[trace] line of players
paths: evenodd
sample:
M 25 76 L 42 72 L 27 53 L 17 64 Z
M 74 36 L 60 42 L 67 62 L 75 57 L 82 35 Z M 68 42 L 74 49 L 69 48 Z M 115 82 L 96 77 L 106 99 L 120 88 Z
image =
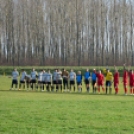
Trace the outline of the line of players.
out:
M 87 92 L 91 91 L 90 90 L 90 83 L 92 83 L 92 87 L 93 93 L 97 93 L 96 92 L 100 93 L 100 89 L 102 88 L 102 91 L 108 94 L 108 89 L 110 95 L 112 92 L 112 83 L 114 83 L 115 94 L 118 94 L 119 90 L 119 73 L 115 65 L 115 71 L 113 76 L 113 73 L 108 69 L 104 69 L 103 71 L 99 70 L 98 71 L 94 69 L 93 70 L 91 74 L 88 69 L 85 72 L 83 77 L 80 70 L 79 72 L 78 70 L 77 74 L 72 70 L 69 72 L 64 69 L 62 71 L 59 69 L 55 69 L 55 70 L 52 75 L 49 69 L 46 73 L 45 70 L 42 70 L 38 73 L 33 69 L 30 75 L 26 75 L 28 74 L 24 71 L 26 70 L 22 70 L 20 78 L 19 86 L 19 90 L 21 89 L 21 85 L 23 84 L 23 88 L 25 88 L 25 82 L 27 83 L 29 82 L 32 90 L 34 89 L 44 91 L 46 87 L 47 92 L 48 91 L 54 91 L 56 88 L 56 91 L 61 90 L 66 90 L 71 91 L 72 87 L 75 92 L 76 89 L 80 92 L 82 92 L 82 82 L 83 78 L 85 79 L 84 80 Z M 125 63 L 124 65 L 124 69 L 122 82 L 124 87 L 124 92 L 126 96 L 128 92 L 128 84 L 130 87 L 130 92 L 131 96 L 133 94 L 134 96 L 134 74 L 132 69 L 131 71 L 129 66 L 127 70 Z M 18 78 L 19 74 L 16 68 L 12 73 L 12 79 L 13 77 L 11 89 L 13 89 L 13 85 L 15 84 L 17 89 L 18 87 Z M 25 80 L 29 77 L 30 81 Z M 105 83 L 105 88 L 104 85 L 104 81 Z M 105 73 L 105 78 L 104 76 Z M 77 88 L 76 86 L 77 83 Z

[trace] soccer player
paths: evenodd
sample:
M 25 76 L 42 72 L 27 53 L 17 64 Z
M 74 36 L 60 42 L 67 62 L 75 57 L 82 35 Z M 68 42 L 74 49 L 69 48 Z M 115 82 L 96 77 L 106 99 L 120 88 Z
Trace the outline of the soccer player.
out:
M 36 79 L 38 75 L 34 68 L 33 67 L 31 74 L 31 87 L 33 91 L 34 87 L 36 87 L 37 80 Z
M 63 81 L 63 87 L 64 91 L 66 87 L 68 90 L 68 79 L 69 75 L 68 70 L 67 72 L 64 68 L 62 73 Z
M 27 91 L 29 90 L 31 83 L 31 76 L 30 75 L 26 75 L 25 78 L 26 81 Z
M 60 87 L 62 93 L 62 73 L 59 68 L 57 71 L 57 79 L 56 77 L 57 81 L 57 86 L 58 86 L 56 90 L 56 93 L 59 89 Z
M 134 73 L 132 69 L 129 71 L 129 81 L 130 91 L 130 95 L 134 95 Z
M 76 76 L 76 80 L 77 84 L 78 92 L 82 92 L 82 76 L 81 71 L 78 71 Z
M 52 75 L 49 69 L 46 76 L 46 82 L 47 86 L 46 84 L 46 90 L 49 91 L 50 91 L 51 86 L 52 82 Z M 52 90 L 51 89 L 51 91 L 52 91 Z
M 15 68 L 12 73 L 12 82 L 11 89 L 12 91 L 14 84 L 16 89 L 17 89 L 18 85 L 18 78 L 19 74 L 16 68 Z
M 86 69 L 86 71 L 84 75 L 84 80 L 86 87 L 88 93 L 90 89 L 89 85 L 90 81 L 90 73 L 88 69 Z
M 125 95 L 127 95 L 127 91 L 128 91 L 127 87 L 128 83 L 128 71 L 125 64 L 124 63 L 124 67 L 123 78 L 123 83 Z
M 113 76 L 112 71 L 111 73 L 109 69 L 105 69 L 103 70 L 106 75 L 106 95 L 108 91 L 108 87 L 109 89 L 109 94 L 113 93 L 112 92 L 112 86 Z
M 44 91 L 46 86 L 46 78 L 47 74 L 45 70 L 43 70 L 43 78 L 42 79 L 43 83 L 43 87 L 42 91 Z
M 58 90 L 57 79 L 57 69 L 55 69 L 54 73 L 53 71 L 52 79 L 53 83 L 52 88 L 52 90 L 53 92 L 55 87 L 57 91 Z
M 104 76 L 101 72 L 101 70 L 99 70 L 99 72 L 97 74 L 97 80 L 98 92 L 100 95 L 100 90 L 101 86 L 103 91 L 104 91 L 104 85 L 103 87 L 104 83 Z
M 21 84 L 23 84 L 23 89 L 25 89 L 25 78 L 27 74 L 26 73 L 24 69 L 22 69 L 22 71 L 20 80 L 19 87 L 19 91 L 21 88 Z
M 115 94 L 118 94 L 119 90 L 119 86 L 118 88 L 119 84 L 119 73 L 115 65 L 114 67 L 114 71 L 115 69 L 114 76 L 114 84 Z
M 92 83 L 93 93 L 96 93 L 97 88 L 96 90 L 97 86 L 96 88 L 97 83 L 96 85 L 97 79 L 97 74 L 95 69 L 93 69 L 92 76 L 91 75 Z
M 43 70 L 39 70 L 41 71 L 38 73 L 38 81 L 37 90 L 39 87 L 41 92 L 43 89 Z
M 70 87 L 70 92 L 71 90 L 72 85 L 75 93 L 75 84 L 76 74 L 71 68 L 71 72 L 69 74 Z

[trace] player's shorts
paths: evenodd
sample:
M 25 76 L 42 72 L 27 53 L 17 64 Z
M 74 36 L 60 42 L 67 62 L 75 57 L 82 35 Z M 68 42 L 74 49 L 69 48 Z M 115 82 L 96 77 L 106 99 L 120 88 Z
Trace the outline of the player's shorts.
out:
M 43 82 L 42 81 L 38 81 L 38 84 L 42 84 Z
M 127 82 L 123 82 L 123 85 L 126 86 L 129 84 Z
M 92 80 L 92 86 L 95 86 L 96 82 L 96 80 Z
M 83 80 L 85 81 L 85 84 L 89 84 L 89 80 L 87 79 Z
M 111 86 L 112 85 L 111 81 L 106 81 L 106 86 Z
M 62 84 L 62 80 L 58 80 L 57 83 L 58 84 Z
M 103 86 L 103 83 L 102 82 L 98 82 L 97 85 L 99 86 Z
M 63 83 L 67 84 L 68 83 L 68 79 L 67 78 L 63 78 Z
M 30 83 L 36 83 L 36 80 L 34 79 L 30 81 L 32 82 Z
M 24 84 L 26 82 L 24 80 L 20 80 L 20 83 Z
M 114 82 L 114 87 L 117 87 L 119 84 L 119 82 Z
M 130 82 L 129 85 L 130 87 L 134 87 L 134 82 Z
M 70 81 L 70 85 L 74 85 L 75 83 L 75 81 Z
M 12 80 L 12 84 L 18 84 L 18 80 Z
M 51 82 L 45 82 L 49 85 L 51 85 Z
M 53 84 L 57 84 L 57 81 L 55 80 L 53 80 Z
M 77 82 L 77 85 L 82 85 L 82 83 L 81 82 Z
M 46 81 L 42 81 L 43 84 L 46 84 Z

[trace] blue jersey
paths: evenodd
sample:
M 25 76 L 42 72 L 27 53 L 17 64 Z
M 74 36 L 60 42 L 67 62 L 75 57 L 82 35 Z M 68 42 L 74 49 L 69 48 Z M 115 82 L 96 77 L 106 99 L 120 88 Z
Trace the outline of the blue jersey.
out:
M 90 75 L 90 72 L 85 72 L 84 77 L 86 80 L 89 79 Z
M 96 73 L 93 72 L 92 75 L 92 80 L 96 81 L 97 77 Z
M 79 73 L 76 77 L 76 81 L 80 83 L 82 82 L 82 75 L 80 74 Z

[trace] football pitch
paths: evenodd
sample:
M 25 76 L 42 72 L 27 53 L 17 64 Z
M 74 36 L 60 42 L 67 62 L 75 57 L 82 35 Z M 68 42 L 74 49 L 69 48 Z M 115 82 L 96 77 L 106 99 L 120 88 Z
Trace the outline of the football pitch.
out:
M 68 93 L 54 92 L 54 93 L 30 91 L 9 91 L 11 83 L 11 79 L 6 76 L 0 76 L 0 134 L 134 134 L 134 96 L 129 95 L 125 96 L 123 90 L 122 84 L 121 82 L 119 93 L 118 95 L 114 95 L 114 90 L 112 91 L 112 95 L 105 95 L 101 90 L 101 94 L 96 94 L 88 93 L 87 94 L 83 84 L 83 92 L 81 93 L 74 92 Z

